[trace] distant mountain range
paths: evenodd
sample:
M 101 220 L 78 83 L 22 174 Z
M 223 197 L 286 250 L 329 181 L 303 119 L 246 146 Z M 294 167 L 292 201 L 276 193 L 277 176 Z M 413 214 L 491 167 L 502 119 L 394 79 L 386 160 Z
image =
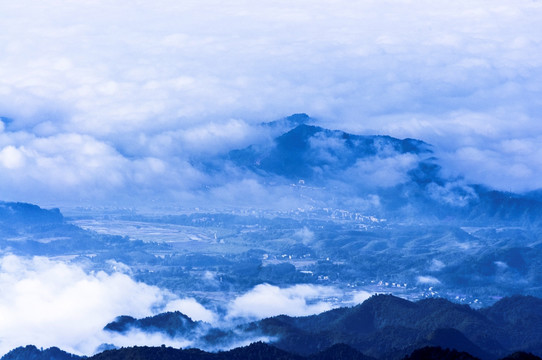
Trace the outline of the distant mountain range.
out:
M 436 158 L 431 145 L 416 139 L 399 139 L 382 135 L 355 135 L 343 131 L 326 129 L 312 124 L 314 120 L 305 114 L 297 114 L 262 126 L 276 136 L 270 141 L 262 141 L 244 148 L 232 150 L 215 158 L 197 160 L 195 164 L 200 164 L 205 172 L 214 172 L 218 178 L 225 169 L 238 169 L 237 175 L 244 176 L 251 174 L 267 185 L 293 184 L 304 199 L 311 199 L 311 204 L 322 207 L 331 206 L 364 210 L 388 218 L 405 219 L 414 218 L 418 221 L 429 221 L 458 219 L 462 222 L 481 223 L 491 220 L 506 223 L 517 222 L 541 225 L 542 218 L 542 198 L 539 192 L 520 194 L 498 191 L 479 184 L 470 184 L 460 177 L 443 176 L 443 164 Z M 359 209 L 369 203 L 357 200 L 375 196 L 379 199 L 370 207 Z
M 140 319 L 136 319 L 129 316 L 121 316 L 117 318 L 112 322 L 106 325 L 104 329 L 112 332 L 125 333 L 131 330 L 136 329 L 142 330 L 148 332 L 164 332 L 171 337 L 182 336 L 188 334 L 205 325 L 205 324 L 200 321 L 195 322 L 187 316 L 177 311 L 164 313 L 151 317 Z
M 10 202 L 0 201 L 0 220 L 1 228 L 4 229 L 8 227 L 18 227 L 30 224 L 33 226 L 38 226 L 42 224 L 60 224 L 65 220 L 58 209 L 45 210 L 36 205 L 18 202 Z
M 416 139 L 401 139 L 380 135 L 356 135 L 338 130 L 331 130 L 310 124 L 316 122 L 305 114 L 295 114 L 289 117 L 260 125 L 272 138 L 267 140 L 262 140 L 244 148 L 235 149 L 222 154 L 193 159 L 193 165 L 217 179 L 217 186 L 222 186 L 229 181 L 254 176 L 264 187 L 284 186 L 290 189 L 289 196 L 302 199 L 313 208 L 334 208 L 360 212 L 404 223 L 429 223 L 441 221 L 462 226 L 485 226 L 489 220 L 494 224 L 542 227 L 542 196 L 540 191 L 521 194 L 494 190 L 479 184 L 469 184 L 463 178 L 445 176 L 440 160 L 436 158 L 431 145 Z M 63 216 L 56 210 L 45 213 L 28 204 L 12 203 L 0 203 L 0 215 L 4 220 L 3 232 L 9 227 L 15 213 L 25 212 L 25 222 L 31 218 L 59 224 Z
M 140 241 L 131 241 L 126 237 L 101 234 L 85 230 L 68 222 L 57 208 L 51 209 L 43 209 L 36 205 L 25 203 L 0 201 L 0 250 L 5 253 L 9 253 L 17 255 L 56 255 L 68 253 L 83 255 L 88 252 L 105 251 L 114 252 L 121 248 L 125 254 L 130 251 L 138 251 L 161 248 L 165 247 L 154 243 L 144 243 Z
M 79 360 L 83 359 L 94 360 L 376 360 L 364 355 L 347 345 L 337 344 L 323 351 L 307 356 L 303 356 L 281 350 L 273 346 L 259 342 L 244 347 L 240 347 L 226 352 L 211 353 L 195 349 L 177 349 L 163 346 L 159 347 L 138 346 L 112 350 L 107 350 L 90 357 L 80 357 L 67 353 L 55 348 L 40 350 L 33 346 L 20 347 L 5 355 L 1 360 Z M 450 349 L 445 349 L 438 347 L 426 347 L 414 350 L 410 355 L 406 356 L 403 360 L 479 360 L 468 353 Z M 540 358 L 530 353 L 522 352 L 516 352 L 501 359 L 502 360 L 540 360 Z
M 345 344 L 371 357 L 381 359 L 401 359 L 417 349 L 430 346 L 453 349 L 468 353 L 480 359 L 497 359 L 517 351 L 526 351 L 542 356 L 542 299 L 528 296 L 517 296 L 505 298 L 486 308 L 475 310 L 466 305 L 459 305 L 443 299 L 433 298 L 412 302 L 390 295 L 375 295 L 358 306 L 332 310 L 318 315 L 303 317 L 278 316 L 239 326 L 234 329 L 212 329 L 208 324 L 204 327 L 177 313 L 167 313 L 140 320 L 120 318 L 106 326 L 106 330 L 121 332 L 134 329 L 150 332 L 162 332 L 174 337 L 194 339 L 194 334 L 201 335 L 204 329 L 207 333 L 201 337 L 214 345 L 231 341 L 233 337 L 242 338 L 242 334 L 259 334 L 274 339 L 272 345 L 284 351 L 307 356 L 320 352 L 339 344 Z
M 259 328 L 264 333 L 278 338 L 274 345 L 285 350 L 306 354 L 318 351 L 335 343 L 345 343 L 364 353 L 378 358 L 399 359 L 416 349 L 427 346 L 438 346 L 467 352 L 482 359 L 494 359 L 519 350 L 542 354 L 542 299 L 520 296 L 504 299 L 490 307 L 479 310 L 475 310 L 465 305 L 458 305 L 443 299 L 429 299 L 413 302 L 389 295 L 377 295 L 352 308 L 341 308 L 318 315 L 301 318 L 294 318 L 283 316 L 267 319 L 250 325 L 248 329 Z
M 431 154 L 430 146 L 422 141 L 410 139 L 399 140 L 388 136 L 362 136 L 349 134 L 341 131 L 334 131 L 315 126 L 301 124 L 293 129 L 279 136 L 271 143 L 264 146 L 251 145 L 247 148 L 239 150 L 234 150 L 229 153 L 229 159 L 239 166 L 245 167 L 255 172 L 278 175 L 294 181 L 302 180 L 307 183 L 324 183 L 351 167 L 361 160 L 374 157 L 385 158 L 400 154 Z

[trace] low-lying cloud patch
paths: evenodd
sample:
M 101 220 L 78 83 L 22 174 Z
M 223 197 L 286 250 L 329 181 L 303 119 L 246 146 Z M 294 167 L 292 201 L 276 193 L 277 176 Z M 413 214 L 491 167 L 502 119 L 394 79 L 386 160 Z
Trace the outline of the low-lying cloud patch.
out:
M 168 311 L 171 312 L 175 311 L 179 311 L 186 315 L 195 321 L 202 321 L 210 324 L 214 324 L 218 321 L 218 317 L 216 313 L 206 308 L 194 299 L 192 298 L 183 298 L 170 301 L 164 309 L 164 311 Z
M 104 326 L 121 313 L 137 317 L 145 317 L 159 312 L 176 297 L 167 291 L 132 280 L 129 276 L 121 273 L 87 272 L 80 267 L 39 257 L 28 259 L 9 255 L 0 259 L 0 319 L 0 353 L 3 354 L 17 346 L 23 346 L 31 343 L 39 347 L 57 346 L 67 351 L 79 354 L 92 354 L 100 344 L 110 342 L 102 332 Z
M 297 285 L 287 288 L 282 288 L 267 284 L 260 284 L 250 291 L 236 298 L 229 304 L 227 317 L 232 319 L 241 318 L 255 320 L 278 315 L 302 316 L 314 314 L 330 310 L 332 307 L 329 302 L 324 301 L 326 297 L 336 296 L 337 294 L 333 288 L 309 285 Z
M 418 276 L 416 279 L 417 283 L 421 285 L 431 285 L 431 286 L 440 284 L 442 282 L 436 278 L 432 276 Z
M 282 288 L 267 284 L 261 284 L 249 291 L 218 305 L 223 311 L 207 308 L 193 298 L 182 298 L 166 290 L 134 281 L 123 266 L 122 271 L 112 273 L 89 271 L 80 266 L 42 257 L 25 258 L 11 255 L 0 258 L 0 319 L 0 356 L 16 347 L 30 344 L 46 348 L 54 346 L 75 354 L 93 355 L 104 343 L 119 346 L 147 345 L 152 346 L 167 345 L 177 347 L 196 346 L 210 350 L 225 349 L 259 340 L 266 340 L 261 334 L 241 333 L 233 328 L 236 324 L 278 315 L 302 316 L 320 313 L 342 305 L 354 305 L 367 299 L 371 294 L 362 290 L 347 295 L 341 290 L 331 287 L 304 284 Z M 174 337 L 159 331 L 145 332 L 135 328 L 125 333 L 103 331 L 104 327 L 118 316 L 126 315 L 138 318 L 153 316 L 166 311 L 180 311 L 196 321 L 202 321 L 210 324 L 196 328 L 196 334 Z M 210 344 L 199 338 L 212 326 L 232 330 L 232 336 L 226 337 L 219 343 Z

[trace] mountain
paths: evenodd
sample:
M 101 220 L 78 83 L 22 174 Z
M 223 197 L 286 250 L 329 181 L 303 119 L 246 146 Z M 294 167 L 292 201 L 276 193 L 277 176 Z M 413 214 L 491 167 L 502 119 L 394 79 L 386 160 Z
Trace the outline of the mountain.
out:
M 296 113 L 298 114 L 293 114 L 284 118 L 280 119 L 274 121 L 261 123 L 261 127 L 272 130 L 272 134 L 280 135 L 281 134 L 289 131 L 297 126 L 309 123 L 314 121 L 310 116 L 305 113 Z
M 295 114 L 290 117 L 268 124 L 269 128 L 284 130 L 269 141 L 256 143 L 244 148 L 232 150 L 215 163 L 227 163 L 238 169 L 241 174 L 251 173 L 264 183 L 273 184 L 294 184 L 300 196 L 322 206 L 342 206 L 346 208 L 359 208 L 360 203 L 367 205 L 367 198 L 379 199 L 369 211 L 389 219 L 424 221 L 437 221 L 457 219 L 462 222 L 481 224 L 491 220 L 507 224 L 513 223 L 542 225 L 542 199 L 537 192 L 518 194 L 496 191 L 479 184 L 469 184 L 460 177 L 445 176 L 445 165 L 436 157 L 430 144 L 416 139 L 401 139 L 380 135 L 357 135 L 338 130 L 332 130 L 309 124 L 314 120 L 304 114 Z
M 31 235 L 40 232 L 54 232 L 60 227 L 65 225 L 64 218 L 58 209 L 53 209 L 49 210 L 43 209 L 36 205 L 18 202 L 8 202 L 0 201 L 0 235 L 5 238 L 15 238 L 27 235 Z
M 443 299 L 433 298 L 412 302 L 389 295 L 376 295 L 356 307 L 335 309 L 318 315 L 299 318 L 281 316 L 262 320 L 247 327 L 252 331 L 259 329 L 263 334 L 278 338 L 274 345 L 285 350 L 306 354 L 315 352 L 336 343 L 345 343 L 367 355 L 382 358 L 398 359 L 415 349 L 426 346 L 438 346 L 464 351 L 483 359 L 494 359 L 519 350 L 542 354 L 541 322 L 542 310 L 542 299 L 527 297 L 506 298 L 483 310 L 475 310 L 465 305 L 458 305 Z
M 207 328 L 208 334 L 213 334 L 215 342 L 226 341 L 234 334 L 240 336 L 236 340 L 256 334 L 274 339 L 272 345 L 287 352 L 308 356 L 330 348 L 340 350 L 339 344 L 344 344 L 364 354 L 381 359 L 399 359 L 422 347 L 440 347 L 466 352 L 480 359 L 496 359 L 516 351 L 526 351 L 542 355 L 542 299 L 527 296 L 516 296 L 502 299 L 490 307 L 477 310 L 439 298 L 430 298 L 413 302 L 390 295 L 375 295 L 359 305 L 349 308 L 339 308 L 316 315 L 304 317 L 277 316 L 238 326 L 233 332 Z M 202 336 L 202 328 L 187 328 L 185 317 L 175 313 L 167 313 L 156 317 L 139 320 L 130 319 L 122 323 L 150 325 L 137 325 L 139 329 L 147 331 L 161 331 L 170 335 L 179 334 L 186 338 L 196 338 L 190 331 L 196 331 L 197 336 Z M 107 326 L 107 330 L 122 332 L 126 330 L 125 326 L 118 327 L 119 319 Z M 182 319 L 179 329 L 172 327 L 171 317 Z
M 279 337 L 275 345 L 289 351 L 297 351 L 303 354 L 311 353 L 336 343 L 345 343 L 371 356 L 396 358 L 407 355 L 409 351 L 422 346 L 431 345 L 443 345 L 461 350 L 475 350 L 481 354 L 486 355 L 467 339 L 464 333 L 483 333 L 487 323 L 476 311 L 467 306 L 454 304 L 442 299 L 427 299 L 415 303 L 390 295 L 376 295 L 356 307 L 336 309 L 322 314 L 303 318 L 292 318 L 284 316 L 263 320 L 251 326 L 256 326 L 266 335 Z M 440 341 L 444 338 L 448 343 L 444 344 Z M 442 336 L 442 334 L 452 335 L 454 336 Z M 499 350 L 505 351 L 500 346 Z
M 344 344 L 335 344 L 326 349 L 322 351 L 308 356 L 308 360 L 338 360 L 342 359 L 357 360 L 374 360 L 374 358 L 365 355 L 356 350 L 349 346 Z
M 25 347 L 19 347 L 10 351 L 1 358 L 1 360 L 79 360 L 84 358 L 66 352 L 54 347 L 46 349 L 39 349 L 32 345 L 29 345 Z
M 139 261 L 151 261 L 155 258 L 146 251 L 153 250 L 165 250 L 169 247 L 165 244 L 147 243 L 137 240 L 133 241 L 124 236 L 101 234 L 81 228 L 67 221 L 58 209 L 44 209 L 34 204 L 0 201 L 0 252 L 26 256 L 30 255 L 47 256 L 70 255 L 82 256 L 89 254 L 96 256 L 96 260 L 105 260 L 115 258 L 126 263 L 133 263 Z
M 296 182 L 300 180 L 309 183 L 321 183 L 337 177 L 338 174 L 354 166 L 360 160 L 377 157 L 381 159 L 388 158 L 402 154 L 431 155 L 430 146 L 422 141 L 410 139 L 399 140 L 388 136 L 362 136 L 349 134 L 343 131 L 329 130 L 316 126 L 301 124 L 295 128 L 276 138 L 274 142 L 263 146 L 253 145 L 241 150 L 234 150 L 229 153 L 229 159 L 237 165 L 251 170 L 257 173 L 278 175 Z
M 194 349 L 177 349 L 164 346 L 158 347 L 138 346 L 104 351 L 88 358 L 75 356 L 54 348 L 43 350 L 39 350 L 33 346 L 28 346 L 24 348 L 18 348 L 5 355 L 1 360 L 76 360 L 80 359 L 99 360 L 375 360 L 374 358 L 368 357 L 348 346 L 343 344 L 337 344 L 323 351 L 305 357 L 281 350 L 265 343 L 257 342 L 246 346 L 237 348 L 224 352 L 212 353 Z M 429 346 L 415 350 L 404 358 L 404 360 L 476 360 L 477 358 L 468 353 L 450 349 L 444 349 L 438 346 Z M 537 356 L 523 352 L 515 352 L 501 360 L 541 360 Z
M 234 212 L 218 209 L 202 213 L 144 217 L 108 218 L 110 230 L 148 230 L 150 225 L 158 238 L 166 232 L 166 241 L 160 244 L 85 230 L 72 224 L 56 209 L 47 210 L 31 204 L 0 202 L 0 249 L 3 254 L 60 256 L 83 262 L 89 271 L 116 271 L 117 266 L 131 273 L 135 280 L 188 296 L 205 292 L 241 294 L 262 283 L 285 288 L 296 283 L 398 292 L 414 298 L 432 295 L 434 289 L 442 296 L 474 304 L 491 304 L 497 295 L 526 294 L 542 295 L 542 197 L 539 192 L 516 194 L 498 191 L 446 176 L 430 145 L 416 139 L 398 139 L 387 136 L 362 136 L 312 125 L 312 120 L 304 114 L 297 114 L 267 125 L 273 135 L 265 141 L 228 152 L 215 162 L 218 175 L 247 177 L 258 181 L 257 195 L 268 188 L 277 187 L 276 195 L 287 200 L 294 196 L 307 200 L 310 207 L 283 211 L 260 211 L 251 207 Z M 325 351 L 321 356 L 338 353 L 354 358 L 358 352 L 383 359 L 401 359 L 421 347 L 453 348 L 483 359 L 494 359 L 515 351 L 527 351 L 541 355 L 542 305 L 540 298 L 516 295 L 502 299 L 492 306 L 479 310 L 440 299 L 429 299 L 413 302 L 388 295 L 379 295 L 353 308 L 340 308 L 316 316 L 297 318 L 279 316 L 232 328 L 214 328 L 177 312 L 163 314 L 143 319 L 121 316 L 105 326 L 107 331 L 123 333 L 133 330 L 163 333 L 171 337 L 186 337 L 196 346 L 215 348 L 256 338 L 277 339 L 272 345 L 283 352 L 306 356 Z M 263 344 L 251 350 L 268 349 Z M 28 357 L 37 352 L 30 348 Z
M 360 360 L 370 360 L 372 359 L 344 345 L 334 347 L 320 353 L 305 357 L 281 350 L 273 346 L 261 342 L 257 342 L 246 346 L 233 349 L 228 351 L 215 353 L 210 353 L 195 349 L 177 349 L 166 347 L 136 347 L 105 351 L 89 358 L 89 360 L 128 360 L 132 359 L 147 360 L 257 360 Z M 24 360 L 22 359 L 11 359 L 14 360 Z
M 402 360 L 477 360 L 477 358 L 468 353 L 464 352 L 459 352 L 455 350 L 443 349 L 440 347 L 426 347 L 416 350 Z
M 541 348 L 542 320 L 542 303 L 541 299 L 530 296 L 517 296 L 507 297 L 500 300 L 491 307 L 479 310 L 482 314 L 493 322 L 502 326 L 507 336 L 500 337 L 499 341 L 506 347 L 526 351 L 533 352 L 539 355 L 542 353 Z
M 111 332 L 125 333 L 131 330 L 139 330 L 149 332 L 164 332 L 172 337 L 186 335 L 203 325 L 201 321 L 195 322 L 189 317 L 177 311 L 173 312 L 167 312 L 154 316 L 141 319 L 136 319 L 129 316 L 122 316 L 118 317 L 112 322 L 106 325 L 104 329 Z
M 523 352 L 519 351 L 521 352 L 516 352 L 505 357 L 500 360 L 540 360 L 540 357 L 534 355 L 530 353 Z
M 34 225 L 39 224 L 58 224 L 63 223 L 64 219 L 58 208 L 49 210 L 43 209 L 36 205 L 18 202 L 8 202 L 0 201 L 0 222 L 4 226 L 9 224 L 16 225 L 21 225 L 30 224 Z

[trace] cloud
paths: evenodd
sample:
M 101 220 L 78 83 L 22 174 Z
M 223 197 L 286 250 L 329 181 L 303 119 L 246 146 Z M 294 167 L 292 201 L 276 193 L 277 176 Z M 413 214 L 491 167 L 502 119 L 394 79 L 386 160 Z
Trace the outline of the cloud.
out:
M 41 257 L 25 258 L 9 255 L 0 258 L 0 285 L 2 289 L 0 296 L 0 355 L 4 354 L 16 347 L 31 344 L 45 348 L 55 346 L 75 354 L 92 355 L 104 344 L 111 344 L 118 347 L 139 345 L 158 346 L 163 344 L 176 347 L 184 347 L 197 345 L 203 348 L 217 349 L 218 344 L 208 344 L 203 340 L 199 340 L 196 334 L 190 334 L 186 337 L 172 337 L 165 333 L 155 332 L 145 332 L 135 329 L 123 334 L 103 330 L 104 326 L 120 315 L 127 315 L 137 318 L 142 318 L 168 311 L 180 311 L 195 320 L 201 320 L 213 324 L 221 322 L 218 314 L 209 310 L 192 298 L 180 298 L 166 290 L 135 281 L 126 274 L 118 272 L 111 273 L 88 271 L 77 265 L 56 261 Z M 225 339 L 220 349 L 236 345 L 245 345 L 251 341 L 263 340 L 261 336 L 248 333 Z M 324 307 L 315 305 L 308 308 L 315 311 Z M 301 288 L 293 291 L 297 293 L 309 291 Z M 203 334 L 207 330 L 203 328 L 198 330 Z M 229 326 L 227 322 L 221 324 Z
M 395 156 L 385 157 L 384 158 L 378 157 L 358 160 L 353 166 L 349 168 L 341 174 L 342 179 L 345 183 L 352 182 L 364 189 L 373 189 L 380 186 L 387 187 L 391 187 L 406 182 L 409 178 L 408 172 L 416 168 L 420 160 L 419 156 L 411 154 L 395 154 Z
M 25 163 L 25 157 L 22 151 L 18 149 L 11 145 L 4 147 L 0 152 L 0 162 L 3 167 L 10 170 L 23 167 Z
M 232 119 L 222 123 L 212 122 L 184 130 L 179 133 L 179 140 L 185 147 L 189 151 L 194 152 L 200 155 L 205 155 L 214 154 L 227 151 L 236 148 L 244 148 L 252 143 L 260 141 L 259 136 L 263 131 L 257 127 L 251 126 L 244 121 Z
M 417 283 L 423 285 L 437 285 L 441 283 L 437 278 L 430 276 L 418 276 L 416 279 Z
M 201 321 L 213 324 L 217 322 L 217 314 L 207 309 L 194 299 L 190 298 L 180 299 L 174 300 L 168 303 L 164 310 L 165 311 L 179 311 L 186 315 L 195 321 Z
M 430 197 L 440 202 L 454 206 L 465 206 L 470 202 L 477 199 L 478 197 L 474 189 L 464 183 L 464 181 L 450 181 L 443 186 L 433 183 L 432 183 L 427 186 L 427 190 Z
M 0 61 L 0 115 L 14 120 L 2 125 L 0 155 L 4 194 L 41 200 L 48 193 L 64 186 L 69 190 L 78 186 L 103 198 L 131 193 L 141 187 L 147 195 L 163 191 L 189 197 L 197 183 L 208 184 L 186 159 L 190 153 L 213 153 L 263 139 L 250 125 L 303 111 L 312 115 L 324 126 L 363 134 L 372 133 L 419 138 L 432 143 L 453 173 L 499 188 L 529 190 L 541 187 L 542 167 L 535 154 L 523 158 L 520 144 L 536 144 L 542 135 L 540 122 L 542 83 L 541 37 L 542 3 L 512 0 L 435 2 L 375 1 L 308 1 L 290 2 L 234 0 L 225 7 L 218 0 L 184 1 L 163 0 L 133 4 L 126 1 L 69 2 L 57 0 L 23 1 L 0 3 L 2 57 Z M 58 201 L 77 198 L 77 191 L 57 192 L 49 197 Z M 81 154 L 83 147 L 92 146 L 95 153 Z M 41 142 L 55 150 L 51 153 L 37 144 Z M 85 172 L 84 163 L 92 164 Z
M 113 262 L 109 265 L 120 267 L 122 272 L 105 273 L 88 270 L 81 266 L 42 257 L 26 258 L 10 255 L 0 258 L 0 319 L 0 356 L 16 347 L 31 344 L 45 348 L 55 346 L 75 354 L 93 355 L 102 344 L 112 344 L 117 347 L 138 345 L 159 346 L 163 344 L 176 347 L 196 346 L 211 350 L 224 349 L 247 344 L 252 341 L 269 340 L 259 334 L 234 331 L 220 343 L 208 343 L 198 335 L 204 335 L 208 329 L 205 325 L 185 337 L 174 337 L 158 332 L 145 332 L 135 329 L 123 334 L 103 330 L 104 326 L 120 315 L 127 315 L 137 318 L 152 316 L 167 311 L 180 311 L 195 320 L 200 320 L 230 331 L 240 321 L 250 321 L 282 314 L 293 316 L 302 316 L 320 313 L 342 305 L 356 305 L 372 295 L 362 290 L 349 292 L 331 287 L 310 285 L 298 285 L 282 288 L 266 284 L 258 285 L 248 292 L 214 305 L 217 310 L 211 310 L 192 298 L 186 297 L 182 298 L 166 290 L 134 281 L 127 273 L 131 272 L 126 265 Z
M 441 261 L 437 259 L 433 259 L 430 264 L 429 269 L 431 271 L 437 272 L 440 271 L 446 267 L 446 264 L 445 264 Z
M 362 303 L 366 300 L 370 298 L 372 296 L 376 294 L 361 290 L 358 291 L 354 292 L 352 296 L 352 305 L 357 305 Z
M 260 284 L 250 291 L 236 298 L 229 304 L 227 318 L 233 319 L 238 318 L 246 318 L 255 320 L 278 315 L 303 316 L 320 313 L 332 309 L 330 303 L 325 301 L 325 298 L 332 297 L 337 295 L 337 291 L 332 288 L 312 285 L 297 285 L 286 288 L 282 288 L 267 284 Z
M 488 144 L 483 147 L 479 145 L 474 146 L 462 147 L 444 156 L 454 173 L 464 172 L 467 180 L 473 183 L 480 183 L 489 185 L 498 189 L 520 192 L 542 188 L 542 181 L 538 175 L 542 172 L 542 151 L 537 144 L 542 141 L 542 137 L 527 137 L 522 139 L 514 138 L 504 139 Z
M 18 346 L 23 346 L 31 343 L 39 347 L 57 346 L 67 351 L 79 354 L 92 354 L 99 345 L 119 340 L 121 344 L 161 344 L 158 340 L 145 337 L 141 334 L 131 339 L 110 339 L 102 331 L 103 327 L 121 313 L 137 317 L 145 317 L 155 314 L 177 298 L 172 294 L 156 287 L 136 282 L 123 273 L 86 272 L 80 267 L 39 257 L 29 259 L 8 255 L 0 259 L 0 285 L 2 289 L 0 296 L 0 353 L 4 353 Z
M 204 177 L 183 158 L 169 158 L 161 159 L 153 156 L 134 158 L 125 157 L 110 144 L 87 135 L 64 133 L 51 136 L 41 137 L 25 132 L 0 132 L 0 168 L 4 174 L 0 180 L 1 188 L 0 197 L 9 200 L 34 202 L 38 200 L 43 201 L 51 201 L 56 198 L 65 203 L 106 201 L 115 192 L 119 193 L 114 200 L 125 201 L 129 198 L 129 194 L 143 196 L 149 193 L 158 197 L 163 188 L 167 192 L 188 190 L 201 186 Z
M 295 237 L 301 240 L 301 241 L 304 245 L 308 245 L 312 243 L 315 237 L 315 233 L 305 226 L 301 229 L 297 230 L 294 234 Z
M 145 332 L 136 330 L 132 330 L 124 334 L 112 333 L 107 333 L 106 336 L 101 336 L 101 341 L 107 341 L 107 344 L 113 344 L 117 347 L 148 346 L 154 346 L 156 347 L 164 345 L 177 348 L 184 348 L 189 347 L 193 344 L 193 340 L 186 340 L 182 338 L 173 338 L 164 333 L 156 332 Z M 93 354 L 96 351 L 92 351 Z
M 237 174 L 226 174 L 214 187 L 210 188 L 208 194 L 202 194 L 202 198 L 207 199 L 211 203 L 227 207 L 232 206 L 255 207 L 277 209 L 305 208 L 312 200 L 304 198 L 295 192 L 291 185 L 285 185 L 281 183 L 269 184 L 266 180 L 252 174 L 247 173 L 246 176 L 239 178 Z M 231 176 L 229 179 L 227 175 Z

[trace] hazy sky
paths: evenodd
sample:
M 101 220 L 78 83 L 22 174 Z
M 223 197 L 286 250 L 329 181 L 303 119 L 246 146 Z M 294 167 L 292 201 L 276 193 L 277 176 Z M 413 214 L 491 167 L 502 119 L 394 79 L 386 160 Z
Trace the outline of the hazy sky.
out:
M 416 137 L 433 144 L 449 174 L 462 174 L 468 181 L 487 184 L 503 190 L 525 191 L 542 188 L 542 2 L 537 0 L 378 1 L 323 0 L 275 1 L 157 0 L 153 1 L 20 0 L 0 2 L 0 117 L 0 199 L 44 203 L 90 201 L 98 203 L 119 196 L 186 198 L 212 181 L 187 161 L 195 154 L 208 154 L 247 145 L 263 137 L 253 125 L 299 112 L 308 113 L 322 125 L 361 134 L 387 134 L 397 137 Z M 243 188 L 248 184 L 258 191 L 259 182 L 244 178 Z

